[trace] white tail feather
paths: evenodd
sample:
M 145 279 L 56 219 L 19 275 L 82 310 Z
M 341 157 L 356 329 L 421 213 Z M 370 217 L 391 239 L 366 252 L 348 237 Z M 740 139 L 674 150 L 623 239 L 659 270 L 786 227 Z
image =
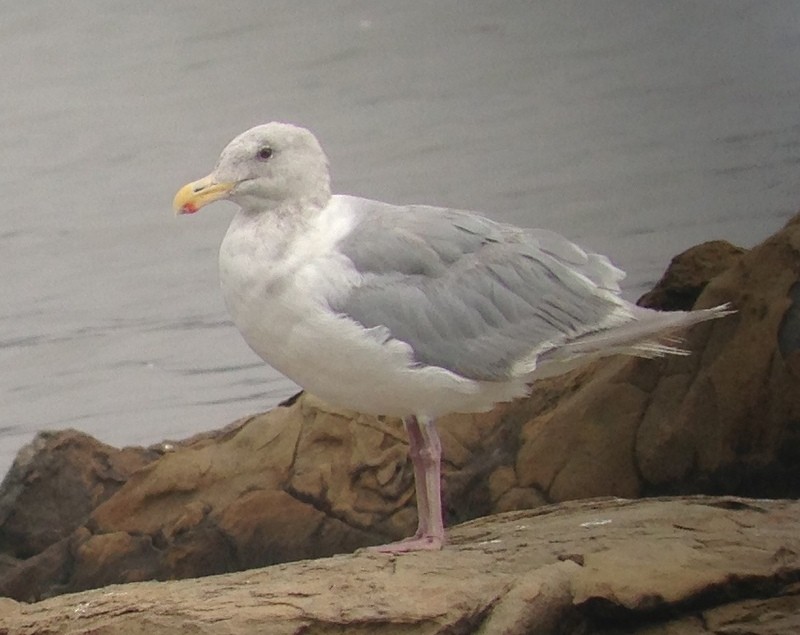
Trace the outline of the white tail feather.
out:
M 618 354 L 625 354 L 638 357 L 653 358 L 668 355 L 689 355 L 689 351 L 673 345 L 682 341 L 679 332 L 695 324 L 735 313 L 728 303 L 711 308 L 687 312 L 682 311 L 664 312 L 634 306 L 632 319 L 607 329 L 586 334 L 563 345 L 544 352 L 538 356 L 533 365 L 527 360 L 518 366 L 522 373 L 540 377 L 564 372 L 594 358 Z M 552 364 L 554 368 L 547 369 Z

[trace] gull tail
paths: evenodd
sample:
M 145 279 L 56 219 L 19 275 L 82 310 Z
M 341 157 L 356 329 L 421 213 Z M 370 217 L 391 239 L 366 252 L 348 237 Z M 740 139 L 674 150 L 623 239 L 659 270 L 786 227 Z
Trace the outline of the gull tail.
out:
M 666 355 L 687 355 L 691 352 L 680 347 L 681 332 L 697 323 L 720 318 L 735 313 L 728 303 L 711 308 L 694 311 L 659 311 L 633 306 L 632 319 L 603 330 L 588 333 L 558 347 L 543 353 L 538 357 L 535 377 L 547 376 L 564 372 L 594 358 L 620 354 L 649 358 L 660 357 Z

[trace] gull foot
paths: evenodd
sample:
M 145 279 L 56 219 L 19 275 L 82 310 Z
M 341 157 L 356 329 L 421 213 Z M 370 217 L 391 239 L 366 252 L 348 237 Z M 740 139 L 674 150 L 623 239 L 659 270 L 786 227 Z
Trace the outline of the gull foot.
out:
M 429 535 L 427 536 L 416 536 L 404 539 L 397 542 L 366 548 L 370 551 L 381 553 L 395 554 L 426 550 L 430 551 L 441 550 L 444 544 L 444 538 L 441 536 L 435 536 Z

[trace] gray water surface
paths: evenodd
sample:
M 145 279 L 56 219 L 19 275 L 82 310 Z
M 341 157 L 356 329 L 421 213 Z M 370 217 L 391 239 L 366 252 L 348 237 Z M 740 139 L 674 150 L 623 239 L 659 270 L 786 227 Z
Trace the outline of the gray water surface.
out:
M 1 0 L 0 251 L 3 272 L 0 323 L 0 475 L 6 471 L 19 447 L 41 429 L 76 427 L 112 444 L 148 444 L 209 429 L 272 406 L 297 388 L 256 359 L 228 321 L 217 286 L 216 251 L 234 208 L 218 204 L 190 218 L 174 218 L 169 205 L 177 187 L 208 172 L 226 141 L 248 127 L 276 118 L 312 127 L 329 153 L 335 190 L 399 203 L 420 202 L 481 210 L 499 220 L 550 228 L 605 254 L 629 272 L 625 294 L 633 299 L 655 281 L 674 254 L 703 240 L 721 238 L 749 247 L 779 229 L 800 204 L 800 2 L 714 0 L 657 2 L 634 0 L 438 2 L 343 1 L 138 2 L 134 4 Z

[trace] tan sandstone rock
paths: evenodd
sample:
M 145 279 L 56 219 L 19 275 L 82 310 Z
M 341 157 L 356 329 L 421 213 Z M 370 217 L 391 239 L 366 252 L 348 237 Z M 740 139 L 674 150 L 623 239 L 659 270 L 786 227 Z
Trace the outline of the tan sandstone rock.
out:
M 19 558 L 26 558 L 40 552 L 68 535 L 74 529 L 84 523 L 92 510 L 115 493 L 127 480 L 132 473 L 158 457 L 160 453 L 154 450 L 138 448 L 128 448 L 121 450 L 99 442 L 88 435 L 74 430 L 65 430 L 58 433 L 43 433 L 20 451 L 11 470 L 4 478 L 0 492 L 0 550 Z
M 652 290 L 642 296 L 637 303 L 642 306 L 664 310 L 690 310 L 694 305 L 709 281 L 732 266 L 747 251 L 724 241 L 718 240 L 704 243 L 689 249 L 673 258 L 664 275 Z
M 480 519 L 454 529 L 451 546 L 440 552 L 422 552 L 393 556 L 369 551 L 185 581 L 133 583 L 62 596 L 31 605 L 0 600 L 0 632 L 9 635 L 59 633 L 64 635 L 169 634 L 180 632 L 221 635 L 260 633 L 279 635 L 351 633 L 501 635 L 616 633 L 663 635 L 681 633 L 749 633 L 753 635 L 790 635 L 800 627 L 800 533 L 800 503 L 793 501 L 700 498 L 627 501 L 610 499 L 570 503 Z

